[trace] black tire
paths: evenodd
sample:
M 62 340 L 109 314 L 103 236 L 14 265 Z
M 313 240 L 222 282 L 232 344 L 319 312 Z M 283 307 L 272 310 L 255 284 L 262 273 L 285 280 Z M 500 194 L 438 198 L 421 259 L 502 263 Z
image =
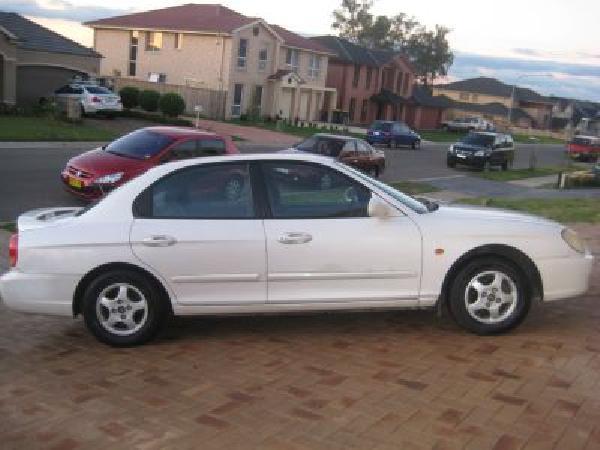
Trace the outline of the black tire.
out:
M 375 166 L 371 171 L 372 174 L 374 178 L 378 178 L 380 175 L 380 168 L 379 166 Z
M 452 161 L 447 161 L 447 167 L 450 168 L 455 168 L 456 166 L 456 162 Z
M 509 161 L 504 161 L 501 166 L 502 170 L 503 171 L 507 171 L 509 167 Z
M 390 149 L 391 149 L 393 145 L 392 140 L 391 138 L 387 143 L 387 147 Z
M 168 299 L 164 297 L 160 288 L 155 281 L 140 273 L 130 270 L 114 270 L 100 275 L 90 283 L 83 296 L 82 310 L 86 326 L 97 339 L 106 344 L 117 347 L 123 347 L 140 345 L 153 339 L 163 326 L 170 312 L 168 305 Z M 101 323 L 97 311 L 99 307 L 101 293 L 111 286 L 121 283 L 132 286 L 144 295 L 147 307 L 145 319 L 141 327 L 133 333 L 124 335 L 114 333 L 109 330 Z
M 481 166 L 481 170 L 484 172 L 488 172 L 491 171 L 491 164 L 489 160 L 485 160 L 482 164 Z
M 526 278 L 515 265 L 505 259 L 494 257 L 482 257 L 473 260 L 466 264 L 457 274 L 451 284 L 448 299 L 450 312 L 457 323 L 466 330 L 481 335 L 495 334 L 505 332 L 517 326 L 524 320 L 531 306 L 531 290 Z M 467 302 L 472 305 L 471 301 L 473 296 L 474 288 L 469 287 L 470 282 L 480 274 L 484 274 L 479 279 L 485 281 L 485 277 L 490 277 L 494 275 L 485 275 L 486 272 L 500 272 L 509 278 L 516 288 L 516 298 L 513 307 L 502 304 L 498 308 L 504 308 L 503 312 L 507 316 L 494 323 L 486 323 L 485 320 L 491 320 L 491 314 L 486 318 L 484 313 L 485 309 L 480 310 L 472 315 L 467 308 Z M 500 302 L 491 300 L 492 306 Z M 511 284 L 507 282 L 507 287 Z M 491 297 L 483 297 L 487 299 Z
M 420 140 L 415 140 L 411 145 L 411 146 L 413 150 L 417 150 L 420 149 Z

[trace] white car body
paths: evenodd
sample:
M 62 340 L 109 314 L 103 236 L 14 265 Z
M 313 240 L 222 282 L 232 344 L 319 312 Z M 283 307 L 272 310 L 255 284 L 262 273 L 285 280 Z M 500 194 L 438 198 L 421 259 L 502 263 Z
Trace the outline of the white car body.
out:
M 478 117 L 469 117 L 465 118 L 459 118 L 447 121 L 442 121 L 442 127 L 450 131 L 492 131 L 495 129 L 494 125 L 490 122 L 482 118 Z
M 115 112 L 119 112 L 123 110 L 123 106 L 119 95 L 114 93 L 108 89 L 103 87 L 91 84 L 82 84 L 74 83 L 62 87 L 55 92 L 55 97 L 58 101 L 71 98 L 76 99 L 80 105 L 83 113 L 88 114 Z
M 216 314 L 376 308 L 432 308 L 442 295 L 446 277 L 452 267 L 461 257 L 489 245 L 514 249 L 532 261 L 539 272 L 543 299 L 547 301 L 580 295 L 587 290 L 593 259 L 588 251 L 577 252 L 561 238 L 563 225 L 537 217 L 498 210 L 445 206 L 429 213 L 418 213 L 381 188 L 376 182 L 331 159 L 305 154 L 276 154 L 212 157 L 168 163 L 152 169 L 122 186 L 84 214 L 75 217 L 78 208 L 59 208 L 30 211 L 18 218 L 19 246 L 17 265 L 0 278 L 0 294 L 8 307 L 23 312 L 73 316 L 76 289 L 85 276 L 100 266 L 118 263 L 137 267 L 155 277 L 165 288 L 175 314 Z M 188 166 L 221 162 L 272 161 L 308 161 L 333 168 L 369 188 L 372 194 L 390 209 L 387 217 L 316 219 L 181 220 L 135 218 L 131 206 L 134 199 L 152 183 L 173 171 Z M 155 246 L 148 243 L 154 237 L 173 236 L 176 245 Z M 310 241 L 299 241 L 300 245 L 283 245 L 286 237 L 310 236 Z

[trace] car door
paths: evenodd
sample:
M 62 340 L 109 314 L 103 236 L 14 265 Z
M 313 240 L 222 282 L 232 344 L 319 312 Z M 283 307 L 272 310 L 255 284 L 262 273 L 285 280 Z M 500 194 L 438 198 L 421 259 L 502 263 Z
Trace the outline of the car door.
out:
M 361 183 L 325 165 L 300 161 L 265 161 L 261 164 L 270 213 L 265 220 L 267 254 L 268 303 L 283 303 L 409 301 L 418 298 L 421 269 L 421 234 L 410 218 L 398 211 L 398 216 L 385 219 L 368 216 L 368 205 L 373 193 Z M 297 183 L 293 177 L 284 176 L 298 171 L 311 174 L 311 182 Z M 318 181 L 325 177 L 332 179 L 327 189 Z
M 362 169 L 367 172 L 371 172 L 377 165 L 377 161 L 375 155 L 371 147 L 367 144 L 359 140 L 356 140 L 357 155 L 359 155 L 361 162 Z
M 180 305 L 249 304 L 266 302 L 266 259 L 263 221 L 257 216 L 251 183 L 249 164 L 242 162 L 192 165 L 167 175 L 156 182 L 135 200 L 135 218 L 131 227 L 130 240 L 133 252 L 141 261 L 155 270 L 169 285 Z
M 355 140 L 349 140 L 344 143 L 339 155 L 339 160 L 345 164 L 355 167 L 360 169 L 362 163 L 356 148 Z

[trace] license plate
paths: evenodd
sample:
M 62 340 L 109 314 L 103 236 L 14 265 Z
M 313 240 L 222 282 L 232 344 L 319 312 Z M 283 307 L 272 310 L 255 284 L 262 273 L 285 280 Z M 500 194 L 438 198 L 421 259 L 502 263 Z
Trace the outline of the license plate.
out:
M 457 154 L 457 157 L 465 159 L 463 158 L 466 158 L 466 155 L 462 154 Z
M 71 177 L 69 177 L 68 182 L 68 184 L 72 187 L 79 189 L 81 189 L 83 184 L 82 181 L 79 180 Z

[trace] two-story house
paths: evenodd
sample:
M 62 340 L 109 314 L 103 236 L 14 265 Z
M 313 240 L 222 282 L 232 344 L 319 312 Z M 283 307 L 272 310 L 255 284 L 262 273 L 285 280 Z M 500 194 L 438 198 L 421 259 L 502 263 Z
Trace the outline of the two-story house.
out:
M 454 101 L 457 109 L 469 115 L 482 113 L 497 123 L 510 121 L 520 126 L 546 129 L 550 126 L 553 103 L 550 99 L 530 89 L 508 85 L 496 79 L 487 77 L 478 77 L 440 85 L 434 85 L 433 94 L 437 96 L 443 95 Z M 469 105 L 474 105 L 470 109 Z
M 337 89 L 337 109 L 347 112 L 349 123 L 367 125 L 376 119 L 399 120 L 405 120 L 411 114 L 409 108 L 415 77 L 414 70 L 406 56 L 399 52 L 379 50 L 373 50 L 354 44 L 346 39 L 334 36 L 318 36 L 310 39 L 328 48 L 334 55 L 329 61 L 326 86 Z
M 225 117 L 237 117 L 247 114 L 305 120 L 316 120 L 329 115 L 335 104 L 335 90 L 325 86 L 329 52 L 325 47 L 276 25 L 270 25 L 262 19 L 247 17 L 221 5 L 211 4 L 187 4 L 178 6 L 108 18 L 86 23 L 94 29 L 94 48 L 104 55 L 100 69 L 102 75 L 201 88 L 226 92 Z

